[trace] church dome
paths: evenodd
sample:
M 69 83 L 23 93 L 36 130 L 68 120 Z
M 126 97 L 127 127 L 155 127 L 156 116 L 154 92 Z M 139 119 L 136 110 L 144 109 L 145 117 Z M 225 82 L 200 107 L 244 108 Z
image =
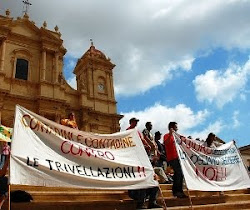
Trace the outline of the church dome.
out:
M 82 57 L 82 58 L 86 56 L 89 56 L 101 59 L 108 60 L 108 59 L 105 55 L 104 53 L 97 49 L 96 49 L 94 45 L 91 45 L 89 49 L 86 51 Z

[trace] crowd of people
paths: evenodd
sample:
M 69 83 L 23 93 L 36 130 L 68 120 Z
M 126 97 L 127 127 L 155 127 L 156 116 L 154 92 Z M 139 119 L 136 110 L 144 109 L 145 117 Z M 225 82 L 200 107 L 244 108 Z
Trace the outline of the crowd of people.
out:
M 178 131 L 178 124 L 175 122 L 170 122 L 168 126 L 169 132 L 163 136 L 163 144 L 160 142 L 162 134 L 158 131 L 153 135 L 151 132 L 153 126 L 151 122 L 146 122 L 145 127 L 142 132 L 137 130 L 138 133 L 146 151 L 149 159 L 154 169 L 155 177 L 159 183 L 163 184 L 168 183 L 172 183 L 172 193 L 174 197 L 181 198 L 186 198 L 187 196 L 183 190 L 183 182 L 184 178 L 175 144 L 173 133 Z M 148 198 L 148 208 L 156 208 L 160 207 L 156 202 L 158 191 L 158 187 L 153 188 L 134 190 L 130 190 L 129 193 L 130 197 L 134 199 L 137 203 L 137 208 L 141 209 L 141 208 L 145 207 L 145 202 Z M 209 133 L 207 139 L 203 143 L 204 146 L 214 148 L 222 144 L 216 141 L 216 135 L 212 133 Z M 131 118 L 129 121 L 130 126 L 127 129 L 127 130 L 136 128 L 139 119 L 135 118 Z M 172 169 L 173 173 L 169 173 L 169 168 Z
M 170 122 L 168 126 L 169 132 L 163 136 L 163 145 L 160 141 L 162 137 L 162 133 L 158 131 L 152 134 L 152 130 L 153 126 L 151 122 L 146 122 L 145 127 L 141 133 L 138 129 L 137 131 L 144 146 L 146 152 L 155 172 L 154 179 L 163 184 L 167 184 L 172 183 L 172 192 L 174 197 L 181 198 L 186 198 L 187 196 L 183 191 L 183 179 L 184 179 L 175 144 L 173 133 L 178 131 L 178 124 L 175 122 Z M 158 194 L 159 189 L 157 186 L 152 188 L 133 190 L 129 190 L 129 196 L 136 201 L 137 208 L 145 208 L 145 201 L 148 200 L 148 204 L 147 208 L 160 208 L 161 206 L 156 202 Z M 2 148 L 0 166 L 0 210 L 3 203 L 6 198 L 8 189 L 8 180 L 6 176 L 10 153 L 10 144 L 6 142 L 2 142 Z M 61 120 L 61 124 L 75 129 L 78 129 L 74 113 L 72 111 L 67 118 Z M 219 145 L 215 142 L 216 138 L 215 134 L 210 133 L 207 138 L 204 142 L 204 146 L 214 148 Z M 129 121 L 129 127 L 125 130 L 133 129 L 137 126 L 139 119 L 135 118 L 131 118 Z

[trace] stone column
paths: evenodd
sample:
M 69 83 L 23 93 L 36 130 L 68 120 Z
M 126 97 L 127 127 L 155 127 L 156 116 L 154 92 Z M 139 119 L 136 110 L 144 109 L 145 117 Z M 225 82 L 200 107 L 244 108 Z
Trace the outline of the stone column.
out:
M 58 83 L 58 62 L 59 56 L 58 52 L 55 52 L 55 60 L 54 73 L 53 71 L 54 75 L 54 82 L 57 83 Z
M 4 69 L 4 62 L 6 47 L 6 42 L 4 38 L 2 41 L 1 51 L 0 66 L 0 71 L 3 71 Z
M 46 70 L 46 51 L 47 50 L 43 49 L 42 54 L 42 80 L 45 81 L 45 80 L 46 76 L 45 78 Z
M 108 72 L 106 72 L 106 85 L 107 91 L 106 89 L 107 93 L 108 99 L 112 98 L 112 88 L 110 73 Z
M 111 72 L 109 75 L 110 82 L 111 92 L 110 91 L 111 95 L 111 98 L 114 99 L 114 88 L 113 79 L 113 75 Z
M 1 100 L 0 103 L 0 126 L 1 124 L 1 120 L 3 107 L 3 100 Z

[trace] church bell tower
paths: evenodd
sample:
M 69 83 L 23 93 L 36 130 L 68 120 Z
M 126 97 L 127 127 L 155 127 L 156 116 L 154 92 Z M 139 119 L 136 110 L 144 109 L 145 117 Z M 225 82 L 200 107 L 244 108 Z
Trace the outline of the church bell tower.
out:
M 74 72 L 76 76 L 77 84 L 77 89 L 80 94 L 79 100 L 83 108 L 82 115 L 82 119 L 85 123 L 84 130 L 92 131 L 93 132 L 96 130 L 101 130 L 105 131 L 107 126 L 113 131 L 119 131 L 119 125 L 118 121 L 120 120 L 122 116 L 116 114 L 116 103 L 114 95 L 113 76 L 112 70 L 115 66 L 100 50 L 96 49 L 91 41 L 91 46 L 78 61 L 76 66 Z

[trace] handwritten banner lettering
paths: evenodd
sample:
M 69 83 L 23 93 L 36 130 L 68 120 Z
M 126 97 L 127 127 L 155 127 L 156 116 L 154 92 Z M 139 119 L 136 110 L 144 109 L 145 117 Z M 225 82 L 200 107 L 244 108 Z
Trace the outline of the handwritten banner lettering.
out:
M 157 186 L 159 184 L 153 179 L 154 172 L 151 164 L 149 160 L 136 130 L 132 130 L 111 134 L 95 134 L 81 131 L 67 127 L 61 125 L 44 118 L 20 106 L 16 106 L 15 120 L 10 163 L 10 183 L 13 184 L 55 187 L 74 187 L 85 188 L 108 189 L 137 189 Z
M 246 169 L 244 165 L 240 155 L 236 147 L 233 142 L 221 145 L 220 147 L 214 148 L 205 147 L 202 142 L 198 141 L 174 134 L 176 146 L 185 179 L 188 189 L 192 190 L 207 191 L 222 191 L 242 189 L 250 188 L 250 179 Z

